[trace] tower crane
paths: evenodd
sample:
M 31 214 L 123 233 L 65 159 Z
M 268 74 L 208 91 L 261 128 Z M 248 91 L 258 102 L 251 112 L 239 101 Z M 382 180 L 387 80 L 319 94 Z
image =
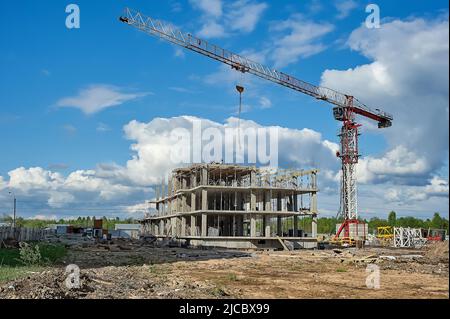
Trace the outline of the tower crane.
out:
M 328 88 L 314 85 L 298 79 L 292 76 L 268 67 L 215 45 L 175 28 L 169 23 L 154 19 L 130 8 L 125 8 L 125 14 L 118 19 L 124 23 L 148 34 L 162 39 L 228 65 L 233 69 L 243 73 L 249 73 L 297 91 L 333 105 L 333 112 L 334 118 L 343 123 L 339 133 L 340 143 L 340 149 L 336 155 L 341 159 L 342 167 L 340 198 L 340 214 L 344 220 L 336 234 L 337 239 L 343 231 L 343 237 L 350 237 L 350 224 L 359 224 L 357 201 L 356 168 L 360 155 L 358 151 L 358 141 L 360 124 L 356 122 L 356 115 L 365 117 L 378 122 L 378 128 L 386 128 L 392 126 L 393 116 L 378 109 L 370 108 L 354 97 Z

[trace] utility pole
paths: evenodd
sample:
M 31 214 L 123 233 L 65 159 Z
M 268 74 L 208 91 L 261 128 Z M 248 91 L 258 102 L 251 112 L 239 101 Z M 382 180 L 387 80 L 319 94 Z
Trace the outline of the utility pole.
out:
M 9 194 L 13 196 L 13 220 L 12 227 L 15 231 L 16 225 L 16 201 L 17 203 L 15 193 L 11 191 L 9 191 Z
M 14 195 L 14 202 L 13 217 L 13 229 L 15 229 L 16 225 L 16 198 Z

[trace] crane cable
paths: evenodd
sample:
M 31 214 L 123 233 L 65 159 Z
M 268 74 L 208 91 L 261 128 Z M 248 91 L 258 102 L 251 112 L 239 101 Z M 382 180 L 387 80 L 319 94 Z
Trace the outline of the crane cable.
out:
M 243 86 L 239 85 L 236 85 L 236 90 L 238 91 L 239 95 L 239 101 L 238 120 L 238 138 L 237 136 L 238 142 L 239 150 L 241 149 L 240 132 L 240 124 L 242 109 L 242 95 L 244 91 L 245 90 Z

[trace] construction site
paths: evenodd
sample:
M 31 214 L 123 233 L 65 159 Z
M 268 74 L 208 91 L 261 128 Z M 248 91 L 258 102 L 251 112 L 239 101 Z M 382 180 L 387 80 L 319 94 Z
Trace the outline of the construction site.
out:
M 230 67 L 236 72 L 251 74 L 263 80 L 313 98 L 331 107 L 330 114 L 339 124 L 339 149 L 336 154 L 340 164 L 339 187 L 335 194 L 340 206 L 335 208 L 339 220 L 332 234 L 318 233 L 318 219 L 320 215 L 320 167 L 271 168 L 250 164 L 241 165 L 221 162 L 193 163 L 174 168 L 167 176 L 161 176 L 159 185 L 151 185 L 155 194 L 145 202 L 152 208 L 135 223 L 136 229 L 119 227 L 115 231 L 116 237 L 107 237 L 108 231 L 99 224 L 88 234 L 48 232 L 39 232 L 32 240 L 63 247 L 67 251 L 54 265 L 27 271 L 27 275 L 0 283 L 0 298 L 28 298 L 45 299 L 84 298 L 88 299 L 105 298 L 329 298 L 343 299 L 360 298 L 449 298 L 449 263 L 448 236 L 446 230 L 383 226 L 371 232 L 358 209 L 356 168 L 360 158 L 359 140 L 361 123 L 371 122 L 378 129 L 389 129 L 394 123 L 394 116 L 380 109 L 369 107 L 354 96 L 311 84 L 253 61 L 175 28 L 172 24 L 152 18 L 127 7 L 119 19 L 123 27 L 136 30 Z M 0 229 L 1 248 L 19 249 L 20 244 L 14 224 L 13 231 Z M 65 282 L 67 265 L 77 265 L 81 270 L 80 284 L 74 289 L 68 289 Z M 244 86 L 236 85 L 240 101 L 238 114 L 241 115 Z M 134 236 L 119 236 L 126 231 Z M 377 273 L 376 279 L 367 275 Z M 28 235 L 24 229 L 20 235 Z
M 263 248 L 282 249 L 286 241 L 295 248 L 317 248 L 317 170 L 305 171 L 281 170 L 276 172 L 264 171 L 255 167 L 218 164 L 199 164 L 184 168 L 177 169 L 169 176 L 167 188 L 163 183 L 155 201 L 150 202 L 156 206 L 156 215 L 146 217 L 142 222 L 143 233 L 160 238 L 172 237 L 184 244 L 195 246 L 233 248 L 249 249 Z M 309 235 L 300 227 L 302 218 L 306 216 L 312 217 L 312 231 Z

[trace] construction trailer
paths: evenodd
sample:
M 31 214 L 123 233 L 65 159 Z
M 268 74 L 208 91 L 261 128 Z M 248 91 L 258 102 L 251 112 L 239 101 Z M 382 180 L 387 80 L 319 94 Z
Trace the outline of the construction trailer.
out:
M 164 181 L 156 192 L 156 199 L 149 203 L 154 204 L 155 212 L 146 216 L 141 222 L 143 234 L 156 236 L 158 238 L 169 238 L 191 246 L 216 247 L 247 249 L 292 249 L 317 247 L 317 170 L 302 171 L 294 170 L 272 170 L 246 166 L 214 163 L 210 164 L 195 164 L 188 167 L 175 169 L 169 176 L 167 186 Z
M 141 226 L 140 224 L 115 224 L 115 229 L 110 231 L 111 237 L 113 239 L 119 238 L 132 239 L 139 239 Z

